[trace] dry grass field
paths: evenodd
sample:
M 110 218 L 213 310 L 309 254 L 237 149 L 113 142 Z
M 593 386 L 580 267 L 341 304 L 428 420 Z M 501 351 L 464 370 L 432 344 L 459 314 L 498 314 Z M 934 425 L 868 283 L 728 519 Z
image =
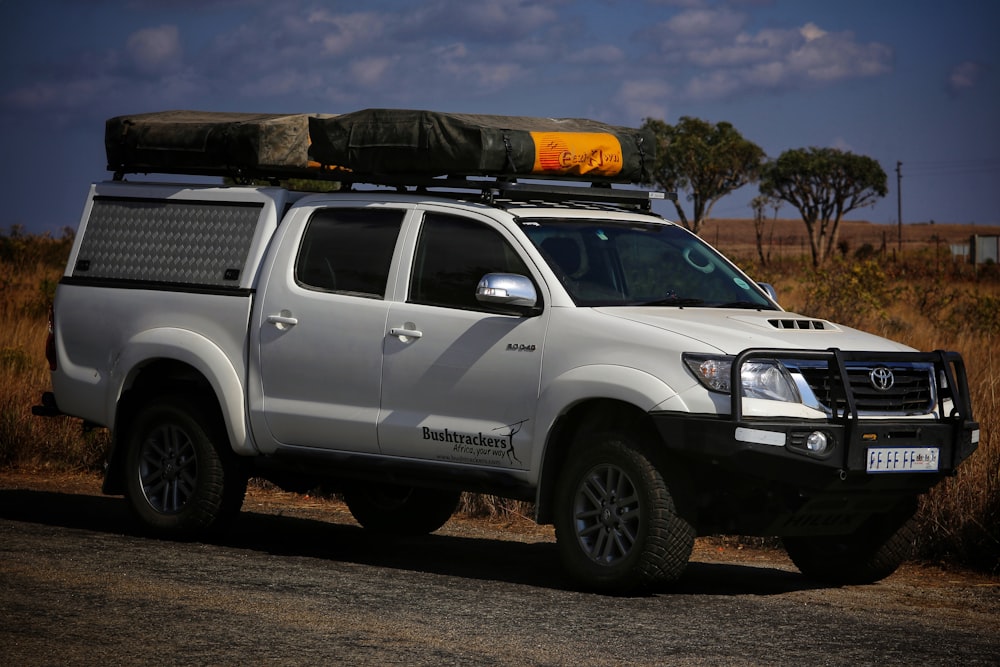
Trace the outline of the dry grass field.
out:
M 1000 572 L 1000 343 L 1000 266 L 992 264 L 973 267 L 963 259 L 952 258 L 951 244 L 967 244 L 971 235 L 1000 235 L 1000 227 L 965 225 L 904 225 L 900 252 L 897 228 L 861 222 L 843 222 L 840 235 L 840 253 L 818 271 L 811 266 L 805 227 L 801 220 L 782 220 L 766 223 L 763 250 L 767 263 L 760 261 L 752 220 L 723 220 L 710 222 L 701 236 L 743 266 L 756 280 L 773 283 L 786 310 L 824 318 L 897 340 L 920 350 L 950 349 L 961 353 L 967 366 L 975 416 L 981 426 L 982 439 L 977 453 L 963 465 L 956 477 L 946 480 L 924 498 L 918 517 L 921 523 L 919 553 L 926 558 L 958 561 L 994 573 Z
M 921 527 L 918 552 L 923 558 L 952 561 L 995 574 L 1000 572 L 1000 384 L 1000 272 L 994 264 L 974 272 L 968 264 L 952 261 L 949 244 L 967 242 L 970 234 L 997 234 L 1000 228 L 948 225 L 904 226 L 902 250 L 897 249 L 896 228 L 853 222 L 843 223 L 839 256 L 819 271 L 811 268 L 803 223 L 792 219 L 765 223 L 764 262 L 758 257 L 752 220 L 722 220 L 710 222 L 702 237 L 739 262 L 756 279 L 774 284 L 786 309 L 832 320 L 894 338 L 921 350 L 952 349 L 962 352 L 969 372 L 974 409 L 983 434 L 979 449 L 954 478 L 945 481 L 923 500 L 919 516 Z M 0 468 L 25 470 L 100 471 L 109 438 L 104 430 L 82 433 L 78 420 L 34 418 L 29 411 L 50 384 L 44 352 L 49 304 L 69 251 L 71 237 L 56 239 L 0 231 L 0 455 Z M 467 498 L 466 510 L 499 513 L 526 510 L 489 497 Z
M 967 243 L 971 235 L 1000 235 L 1000 227 L 966 224 L 904 224 L 901 231 L 897 225 L 879 225 L 864 221 L 845 220 L 841 222 L 838 239 L 846 245 L 847 254 L 852 256 L 867 245 L 877 254 L 884 248 L 888 257 L 902 250 L 904 255 L 928 248 L 935 249 L 942 259 L 950 258 L 950 244 Z M 756 255 L 756 238 L 753 221 L 748 219 L 715 219 L 707 221 L 701 237 L 727 254 Z M 801 219 L 766 219 L 763 223 L 762 235 L 765 254 L 770 250 L 772 257 L 796 257 L 808 254 L 808 239 L 805 226 Z
M 0 395 L 0 466 L 86 470 L 98 470 L 102 466 L 108 436 L 98 430 L 82 436 L 79 421 L 66 419 L 42 419 L 33 417 L 29 409 L 38 402 L 42 391 L 50 389 L 49 370 L 44 357 L 49 305 L 69 252 L 71 238 L 56 239 L 15 234 L 0 236 L 0 386 L 4 387 Z

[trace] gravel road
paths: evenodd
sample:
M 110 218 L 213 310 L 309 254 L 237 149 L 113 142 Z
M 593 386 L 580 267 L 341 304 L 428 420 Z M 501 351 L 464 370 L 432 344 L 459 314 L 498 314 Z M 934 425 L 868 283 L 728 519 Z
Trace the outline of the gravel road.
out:
M 132 524 L 121 499 L 99 496 L 96 478 L 0 474 L 0 663 L 12 665 L 165 664 L 171 665 L 326 664 L 372 665 L 995 665 L 1000 663 L 1000 579 L 912 564 L 877 586 L 822 588 L 799 575 L 780 552 L 736 549 L 718 540 L 700 540 L 690 567 L 679 585 L 646 597 L 609 597 L 573 591 L 560 571 L 550 531 L 516 519 L 506 526 L 456 518 L 436 534 L 423 538 L 392 540 L 370 536 L 353 523 L 342 504 L 253 489 L 233 532 L 215 543 L 178 543 L 146 538 Z

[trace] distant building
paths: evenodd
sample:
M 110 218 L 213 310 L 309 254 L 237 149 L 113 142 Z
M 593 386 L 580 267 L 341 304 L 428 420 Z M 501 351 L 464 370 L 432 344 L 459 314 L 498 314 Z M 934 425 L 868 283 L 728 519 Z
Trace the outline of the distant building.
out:
M 1000 260 L 1000 236 L 987 236 L 973 235 L 970 239 L 970 261 L 975 264 L 996 263 Z
M 972 235 L 968 244 L 950 244 L 951 252 L 954 259 L 962 258 L 973 264 L 1000 263 L 1000 236 L 994 235 L 990 236 L 978 235 Z

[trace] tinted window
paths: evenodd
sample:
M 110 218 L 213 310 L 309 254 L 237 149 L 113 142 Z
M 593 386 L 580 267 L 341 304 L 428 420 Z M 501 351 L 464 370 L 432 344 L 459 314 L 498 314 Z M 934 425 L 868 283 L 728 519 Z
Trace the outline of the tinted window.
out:
M 416 303 L 479 310 L 487 308 L 476 300 L 476 287 L 486 273 L 509 273 L 531 276 L 522 260 L 498 232 L 485 225 L 466 218 L 428 212 L 425 217 L 418 242 L 410 288 L 410 301 Z
M 312 289 L 376 298 L 384 298 L 391 261 L 404 214 L 403 210 L 383 209 L 351 209 L 332 208 L 318 210 L 311 219 L 304 235 L 296 266 L 296 279 L 299 284 Z

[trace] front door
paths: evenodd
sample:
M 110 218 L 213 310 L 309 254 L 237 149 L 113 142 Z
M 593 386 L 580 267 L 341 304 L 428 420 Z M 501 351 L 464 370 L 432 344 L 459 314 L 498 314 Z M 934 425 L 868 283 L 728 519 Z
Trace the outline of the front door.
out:
M 500 272 L 532 276 L 526 264 L 507 238 L 484 220 L 427 211 L 421 226 L 411 267 L 407 302 L 394 302 L 389 309 L 384 358 L 382 407 L 379 426 L 381 452 L 394 456 L 511 469 L 525 469 L 530 465 L 532 436 L 537 424 L 533 422 L 538 395 L 546 314 L 520 315 L 499 313 L 475 300 L 476 285 L 485 273 Z

